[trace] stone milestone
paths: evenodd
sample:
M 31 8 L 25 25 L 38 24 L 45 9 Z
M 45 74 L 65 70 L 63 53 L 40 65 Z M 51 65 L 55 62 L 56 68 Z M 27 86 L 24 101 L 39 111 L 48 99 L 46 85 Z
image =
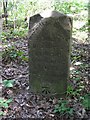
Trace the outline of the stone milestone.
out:
M 31 17 L 30 16 L 29 25 L 29 39 L 28 43 L 29 55 L 29 73 L 30 77 L 29 82 L 31 90 L 36 93 L 50 95 L 50 96 L 57 95 L 61 96 L 66 94 L 67 88 L 67 82 L 69 75 L 70 57 L 70 49 L 72 25 L 72 18 L 64 14 L 60 13 L 56 11 L 50 11 L 48 12 L 46 11 L 41 14 L 37 14 Z

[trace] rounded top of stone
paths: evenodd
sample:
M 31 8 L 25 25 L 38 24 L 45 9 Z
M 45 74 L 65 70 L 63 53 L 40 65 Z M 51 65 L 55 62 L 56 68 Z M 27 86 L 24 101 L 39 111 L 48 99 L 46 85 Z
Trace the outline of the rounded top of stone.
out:
M 60 12 L 53 10 L 46 10 L 43 12 L 39 14 L 44 18 L 53 17 L 57 17 L 66 16 L 66 15 Z

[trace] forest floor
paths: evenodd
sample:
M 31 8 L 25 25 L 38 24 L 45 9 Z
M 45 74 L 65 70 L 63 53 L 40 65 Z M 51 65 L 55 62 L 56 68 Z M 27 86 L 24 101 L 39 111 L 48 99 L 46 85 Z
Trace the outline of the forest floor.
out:
M 2 58 L 2 63 L 0 63 L 2 67 L 2 81 L 5 80 L 14 80 L 14 86 L 10 88 L 8 88 L 2 85 L 2 97 L 4 97 L 6 99 L 12 98 L 13 100 L 10 104 L 8 108 L 2 108 L 5 114 L 2 118 L 2 120 L 5 119 L 5 120 L 10 119 L 11 120 L 15 118 L 17 120 L 19 117 L 19 119 L 23 119 L 25 120 L 31 118 L 35 118 L 35 119 L 39 118 L 47 120 L 90 120 L 90 110 L 86 109 L 81 103 L 80 98 L 81 97 L 87 94 L 90 90 L 89 85 L 90 87 L 89 78 L 90 76 L 89 71 L 89 67 L 88 65 L 90 61 L 89 57 L 90 46 L 88 37 L 87 33 L 80 33 L 78 32 L 77 34 L 73 34 L 72 36 L 72 40 L 71 45 L 72 43 L 71 59 L 70 76 L 70 80 L 69 78 L 68 82 L 73 88 L 71 87 L 67 94 L 66 98 L 70 105 L 73 109 L 73 115 L 63 114 L 57 113 L 57 114 L 53 112 L 55 108 L 55 105 L 58 104 L 58 99 L 56 98 L 48 98 L 44 96 L 40 96 L 32 93 L 29 89 L 29 71 L 28 60 L 19 61 L 21 60 L 19 59 L 17 59 L 11 60 L 8 55 L 6 55 L 3 57 Z M 2 43 L 3 47 L 2 51 L 3 50 L 5 49 L 5 45 L 9 46 L 13 46 L 19 50 L 24 52 L 24 57 L 25 55 L 28 59 L 28 36 L 24 37 L 23 38 L 19 37 L 11 39 L 7 39 L 7 42 L 4 42 Z M 84 34 L 84 38 L 83 36 Z

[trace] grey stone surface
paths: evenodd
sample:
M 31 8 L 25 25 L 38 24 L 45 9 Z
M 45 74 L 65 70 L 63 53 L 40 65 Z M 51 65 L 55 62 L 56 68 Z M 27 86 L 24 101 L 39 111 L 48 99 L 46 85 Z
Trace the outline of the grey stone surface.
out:
M 30 87 L 34 92 L 42 94 L 53 95 L 58 95 L 59 93 L 59 96 L 64 95 L 62 94 L 66 93 L 67 87 L 67 82 L 69 75 L 69 68 L 70 60 L 69 62 L 70 56 L 70 43 L 72 24 L 72 19 L 69 17 L 56 11 L 49 11 L 49 15 L 47 17 L 43 16 L 42 18 L 42 16 L 38 14 L 34 16 L 33 17 L 33 19 L 31 18 L 29 19 L 33 20 L 34 19 L 34 17 L 39 16 L 40 20 L 39 18 L 38 23 L 36 18 L 36 23 L 34 23 L 31 21 L 29 21 L 29 24 L 33 23 L 33 24 L 31 28 L 29 26 L 29 39 L 28 43 L 29 53 L 29 64 L 30 82 Z M 35 20 L 33 21 L 35 22 Z

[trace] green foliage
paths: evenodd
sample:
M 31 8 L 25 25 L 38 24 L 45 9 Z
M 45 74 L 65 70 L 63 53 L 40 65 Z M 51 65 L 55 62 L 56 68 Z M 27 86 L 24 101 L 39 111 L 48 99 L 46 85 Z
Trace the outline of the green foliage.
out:
M 12 38 L 12 37 L 9 32 L 2 32 L 1 37 L 3 42 L 4 41 L 8 39 L 8 38 Z
M 68 85 L 67 90 L 67 94 L 69 95 L 73 93 L 73 87 L 70 85 Z
M 69 105 L 69 102 L 65 100 L 61 100 L 63 99 L 59 100 L 57 105 L 55 106 L 54 113 L 59 113 L 65 115 L 65 114 L 69 115 L 73 115 L 73 107 L 72 109 Z
M 56 10 L 61 11 L 65 13 L 77 13 L 78 11 L 78 14 L 81 10 L 86 9 L 87 9 L 87 7 L 84 3 L 80 1 L 80 2 L 76 0 L 67 2 L 66 1 L 62 2 L 53 2 L 51 3 L 47 2 L 47 5 L 45 1 L 44 4 L 42 0 L 42 2 L 38 2 L 37 0 L 22 0 L 24 1 L 20 0 L 12 0 L 14 1 L 9 0 L 8 3 L 8 8 L 7 8 L 11 19 L 17 18 L 20 19 L 24 19 L 26 15 L 27 16 L 30 16 L 38 12 L 42 12 L 41 11 L 46 9 L 48 8 L 52 8 Z
M 72 2 L 60 2 L 62 3 L 57 2 L 54 4 L 55 10 L 61 11 L 62 12 L 66 14 L 77 13 L 81 12 L 82 9 L 83 11 L 83 7 L 85 9 L 86 8 L 84 3 L 82 2 L 74 1 L 70 1 Z
M 78 81 L 82 80 L 81 79 L 81 77 L 76 77 L 74 78 L 73 79 L 73 80 Z
M 38 8 L 36 4 L 37 2 L 34 0 L 22 0 L 24 1 L 20 0 L 19 1 L 17 0 L 12 0 L 14 1 L 9 1 L 8 8 L 9 16 L 10 14 L 10 19 L 13 19 L 14 21 L 14 18 L 18 19 L 16 18 L 20 19 L 24 19 L 25 17 L 26 14 L 27 16 L 27 12 L 30 11 L 30 13 L 35 13 L 35 12 Z
M 21 27 L 18 29 L 16 29 L 12 31 L 12 36 L 17 37 L 24 37 L 26 34 L 28 30 Z
M 14 46 L 12 46 L 10 47 L 5 49 L 4 53 L 3 51 L 3 56 L 1 57 L 6 57 L 6 56 L 11 59 L 13 59 L 11 60 L 15 59 L 20 55 L 22 55 L 22 51 L 18 51 L 17 48 L 16 50 Z
M 76 0 L 69 2 L 55 2 L 49 3 L 48 1 L 46 5 L 46 1 L 44 4 L 42 0 L 42 2 L 37 2 L 37 0 L 12 0 L 14 1 L 8 0 L 8 5 L 7 10 L 9 15 L 8 19 L 8 23 L 9 25 L 12 24 L 11 28 L 12 27 L 13 29 L 15 24 L 15 30 L 13 30 L 13 32 L 9 34 L 8 38 L 9 37 L 13 38 L 11 37 L 15 36 L 13 37 L 17 36 L 22 37 L 26 35 L 28 25 L 27 22 L 24 21 L 26 17 L 28 18 L 33 15 L 42 11 L 46 9 L 52 9 L 60 11 L 66 14 L 78 13 L 82 12 L 80 11 L 89 8 L 84 4 L 86 3 L 80 2 Z M 22 29 L 16 29 L 19 28 L 25 28 L 21 30 Z M 82 28 L 84 29 L 87 27 Z
M 2 111 L 0 111 L 0 116 L 4 115 L 4 112 Z
M 14 81 L 15 80 L 4 80 L 3 82 L 4 86 L 9 88 L 12 87 L 13 87 Z
M 81 58 L 81 56 L 79 55 L 77 56 L 72 54 L 71 57 L 71 59 L 72 63 L 76 63 L 75 62 L 80 60 Z
M 13 102 L 12 101 L 12 99 L 4 100 L 6 99 L 0 98 L 0 107 L 8 108 L 9 107 L 9 103 Z
M 67 95 L 72 96 L 76 96 L 80 95 L 79 90 L 80 89 L 74 90 L 74 88 L 70 85 L 68 85 L 67 90 Z
M 90 110 L 90 93 L 86 94 L 85 96 L 81 97 L 83 106 L 87 109 Z
M 0 108 L 3 108 L 5 109 L 9 107 L 9 105 L 12 101 L 12 99 L 9 99 L 7 100 L 3 98 L 0 98 Z M 0 116 L 5 115 L 4 111 L 3 111 L 0 109 Z
M 7 63 L 12 61 L 16 61 L 19 62 L 24 60 L 25 61 L 29 60 L 28 59 L 24 54 L 24 52 L 20 50 L 19 51 L 16 47 L 15 49 L 15 46 L 10 46 L 12 47 L 7 47 L 3 52 L 2 56 L 2 60 L 5 64 L 7 61 Z
M 27 28 L 23 28 L 23 26 L 15 29 L 14 29 L 11 27 L 10 27 L 8 32 L 2 32 L 1 36 L 2 40 L 3 41 L 15 38 L 18 37 L 16 38 L 21 37 L 25 37 L 27 33 L 28 29 Z

